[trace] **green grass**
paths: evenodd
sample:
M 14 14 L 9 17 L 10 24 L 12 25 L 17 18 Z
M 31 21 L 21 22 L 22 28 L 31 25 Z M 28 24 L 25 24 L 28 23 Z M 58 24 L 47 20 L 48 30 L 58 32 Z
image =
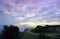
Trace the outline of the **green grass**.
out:
M 26 31 L 23 36 L 22 39 L 40 39 L 38 38 L 39 34 L 30 32 L 28 31 Z M 45 33 L 46 36 L 48 36 L 53 39 L 54 38 L 60 38 L 56 36 L 59 35 L 60 35 L 60 34 L 54 33 Z
M 45 34 L 48 36 L 52 38 L 59 38 L 58 35 L 60 35 L 60 34 L 56 33 L 52 33 L 50 34 Z
M 38 34 L 34 34 L 30 32 L 25 32 L 22 38 L 23 39 L 38 39 Z

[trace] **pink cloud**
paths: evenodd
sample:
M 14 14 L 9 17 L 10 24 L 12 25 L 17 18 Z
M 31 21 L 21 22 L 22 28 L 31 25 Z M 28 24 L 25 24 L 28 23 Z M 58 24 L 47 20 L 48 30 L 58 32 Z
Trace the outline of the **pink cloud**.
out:
M 29 3 L 22 3 L 21 2 L 17 4 L 15 2 L 13 2 L 13 0 L 3 0 L 3 2 L 13 7 L 18 7 L 19 6 L 19 7 L 22 7 L 26 5 L 28 5 L 28 6 L 30 5 Z M 52 0 L 48 0 L 42 3 L 42 5 L 44 5 L 53 2 Z M 27 2 L 34 2 L 35 1 L 35 2 L 39 0 L 23 0 Z M 32 5 L 32 4 L 31 5 Z
M 4 9 L 4 14 L 6 15 L 11 13 L 6 9 Z

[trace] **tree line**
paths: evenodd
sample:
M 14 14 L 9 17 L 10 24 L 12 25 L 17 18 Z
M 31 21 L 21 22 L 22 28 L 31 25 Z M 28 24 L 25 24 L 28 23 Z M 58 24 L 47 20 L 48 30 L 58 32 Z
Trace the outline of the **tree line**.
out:
M 34 29 L 31 29 L 31 32 L 33 32 L 33 33 L 39 33 L 39 39 L 52 39 L 50 37 L 45 35 L 45 33 L 57 33 L 57 32 L 60 33 L 59 31 L 60 31 L 60 25 L 45 25 L 45 26 L 37 25 Z M 3 27 L 3 31 L 2 31 L 2 38 L 1 39 L 20 39 L 23 35 L 25 31 L 22 33 L 22 35 L 20 35 L 21 33 L 19 32 L 19 28 L 17 26 L 11 25 L 9 27 L 8 25 L 4 25 L 4 27 Z M 59 35 L 58 37 L 60 37 Z M 19 35 L 20 35 L 20 36 Z
M 59 38 L 50 38 L 52 37 L 45 35 L 51 33 L 56 33 L 56 34 L 60 33 L 60 25 L 47 25 L 43 26 L 37 25 L 37 27 L 31 30 L 33 33 L 39 33 L 39 37 L 38 35 L 39 39 L 60 39 L 60 35 L 55 36 Z
M 0 39 L 18 39 L 19 33 L 19 28 L 15 26 L 11 25 L 10 26 L 4 25 L 2 33 L 2 38 Z
M 46 26 L 37 25 L 37 27 L 31 30 L 32 32 L 39 33 L 51 33 L 58 32 L 59 29 L 60 31 L 60 25 L 44 25 Z M 59 31 L 59 33 L 60 33 L 60 32 Z

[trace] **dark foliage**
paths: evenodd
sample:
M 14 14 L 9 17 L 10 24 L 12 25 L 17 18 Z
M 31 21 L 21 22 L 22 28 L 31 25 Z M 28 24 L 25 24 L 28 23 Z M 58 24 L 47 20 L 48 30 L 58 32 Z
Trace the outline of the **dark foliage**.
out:
M 56 33 L 56 32 L 60 33 L 60 25 L 48 25 L 42 26 L 38 25 L 37 27 L 31 30 L 32 32 L 39 33 Z
M 15 26 L 11 25 L 10 26 L 4 25 L 4 27 L 2 39 L 17 39 L 19 35 L 19 28 Z
M 60 39 L 60 25 L 48 25 L 42 26 L 38 25 L 37 27 L 31 30 L 31 31 L 35 33 L 39 33 L 40 35 L 39 34 L 39 39 Z M 59 33 L 58 37 L 57 35 L 56 38 L 50 38 L 52 37 L 45 35 L 48 33 L 54 33 L 58 34 Z
M 39 37 L 39 39 L 45 39 L 46 38 L 45 34 L 40 34 Z
M 39 25 L 36 27 L 37 28 L 30 30 L 33 32 L 39 33 L 43 32 L 43 27 Z

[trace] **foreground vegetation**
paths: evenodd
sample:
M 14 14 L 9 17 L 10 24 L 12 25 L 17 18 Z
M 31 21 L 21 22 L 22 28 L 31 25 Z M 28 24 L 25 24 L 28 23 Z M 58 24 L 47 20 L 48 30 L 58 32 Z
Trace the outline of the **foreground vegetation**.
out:
M 18 27 L 11 25 L 10 26 L 4 25 L 4 28 L 2 32 L 2 35 L 0 35 L 0 39 L 60 39 L 60 25 L 47 25 L 43 26 L 37 25 L 37 27 L 33 29 L 29 30 L 30 29 L 26 29 L 24 32 L 20 32 Z
M 33 33 L 39 33 L 39 39 L 60 39 L 60 25 L 48 25 L 42 26 L 38 25 L 37 27 L 31 30 Z

